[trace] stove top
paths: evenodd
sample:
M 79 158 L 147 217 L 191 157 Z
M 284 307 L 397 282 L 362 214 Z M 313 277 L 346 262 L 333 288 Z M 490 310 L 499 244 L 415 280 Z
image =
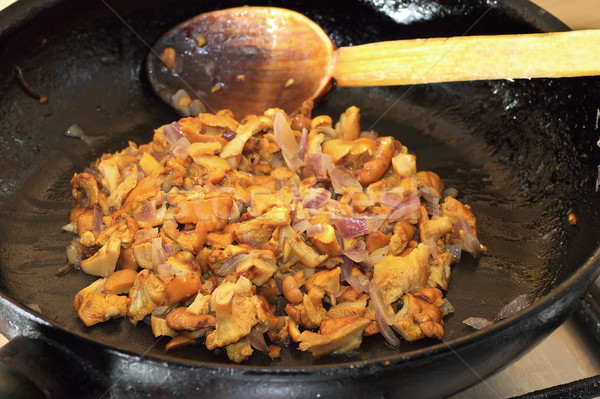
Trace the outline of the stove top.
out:
M 454 399 L 481 398 L 511 398 L 523 395 L 523 399 L 528 398 L 561 398 L 568 397 L 589 398 L 600 397 L 600 388 L 597 384 L 600 380 L 600 278 L 598 278 L 590 291 L 576 311 L 565 323 L 519 360 L 493 376 L 482 380 L 480 383 L 450 398 Z M 580 388 L 584 394 L 566 396 L 569 389 Z M 570 384 L 567 386 L 559 386 L 563 384 Z M 591 385 L 579 387 L 586 384 Z

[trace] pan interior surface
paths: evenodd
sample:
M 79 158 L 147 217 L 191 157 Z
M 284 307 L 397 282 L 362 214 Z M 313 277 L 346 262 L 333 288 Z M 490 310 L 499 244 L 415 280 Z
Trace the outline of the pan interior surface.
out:
M 154 128 L 177 119 L 177 115 L 153 94 L 144 76 L 143 62 L 148 50 L 141 38 L 151 44 L 170 26 L 202 11 L 239 5 L 235 2 L 181 2 L 177 9 L 166 11 L 164 1 L 109 3 L 128 26 L 100 1 L 91 5 L 66 0 L 0 37 L 0 47 L 7 62 L 1 64 L 0 141 L 2 148 L 0 175 L 0 291 L 20 305 L 38 304 L 43 317 L 60 327 L 111 346 L 162 357 L 218 364 L 229 363 L 224 351 L 209 352 L 201 345 L 164 352 L 164 340 L 156 343 L 148 325 L 133 326 L 124 318 L 85 328 L 70 305 L 74 294 L 96 279 L 76 270 L 60 278 L 55 274 L 65 263 L 65 248 L 73 236 L 61 230 L 72 206 L 69 179 L 105 152 L 121 150 L 130 140 L 140 144 L 151 140 Z M 471 205 L 479 220 L 481 242 L 490 247 L 487 254 L 476 259 L 466 254 L 453 268 L 448 298 L 457 310 L 445 319 L 446 341 L 466 336 L 473 331 L 461 322 L 469 316 L 493 318 L 501 306 L 520 294 L 543 296 L 570 277 L 592 253 L 600 239 L 597 199 L 594 189 L 598 159 L 591 133 L 598 123 L 593 104 L 600 104 L 600 88 L 597 80 L 585 79 L 474 82 L 390 88 L 336 89 L 319 104 L 313 114 L 330 114 L 334 120 L 351 104 L 361 108 L 362 129 L 396 137 L 417 155 L 418 169 L 438 172 L 447 186 L 457 189 L 459 200 Z M 333 2 L 268 2 L 301 11 L 323 26 L 338 47 L 380 40 L 466 34 L 487 34 L 528 32 L 536 30 L 519 18 L 485 2 L 437 1 L 353 2 L 342 7 Z M 286 368 L 375 360 L 397 354 L 405 356 L 439 342 L 430 340 L 404 344 L 393 350 L 379 336 L 366 338 L 360 350 L 318 359 L 290 347 L 275 364 L 265 355 L 256 353 L 247 365 Z M 48 103 L 40 104 L 26 94 L 13 78 L 15 66 L 20 66 L 29 84 L 50 97 Z M 77 123 L 89 137 L 87 141 L 65 136 L 66 129 Z M 572 212 L 578 216 L 577 226 L 567 224 L 567 215 Z

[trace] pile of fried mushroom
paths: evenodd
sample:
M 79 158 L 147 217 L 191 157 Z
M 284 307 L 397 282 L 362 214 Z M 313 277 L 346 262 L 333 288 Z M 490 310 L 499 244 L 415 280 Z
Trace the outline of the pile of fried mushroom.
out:
M 77 234 L 66 250 L 69 262 L 89 274 L 101 277 L 75 295 L 73 306 L 86 327 L 118 317 L 127 317 L 132 324 L 147 320 L 155 336 L 169 336 L 168 350 L 202 340 L 209 350 L 224 348 L 232 362 L 245 362 L 256 349 L 278 359 L 282 347 L 296 342 L 299 350 L 311 352 L 315 357 L 354 350 L 360 346 L 364 337 L 380 333 L 391 346 L 400 344 L 398 335 L 407 341 L 444 337 L 443 316 L 453 308 L 442 296 L 448 285 L 452 263 L 458 261 L 462 250 L 476 256 L 486 248 L 477 239 L 477 220 L 468 206 L 445 194 L 441 178 L 431 171 L 416 171 L 416 157 L 394 137 L 380 137 L 373 131 L 361 131 L 358 107 L 348 108 L 335 124 L 328 115 L 311 117 L 312 103 L 307 103 L 293 116 L 275 108 L 237 120 L 229 110 L 188 117 L 156 129 L 151 143 L 138 145 L 132 142 L 123 151 L 103 155 L 94 165 L 72 178 L 74 205 L 64 229 Z

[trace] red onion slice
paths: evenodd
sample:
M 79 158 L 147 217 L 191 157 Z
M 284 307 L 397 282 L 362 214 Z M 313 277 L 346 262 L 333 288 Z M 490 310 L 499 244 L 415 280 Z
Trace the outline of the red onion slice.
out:
M 387 206 L 391 208 L 394 208 L 398 206 L 404 202 L 404 196 L 396 193 L 390 192 L 386 192 L 381 195 L 381 204 Z
M 456 219 L 456 226 L 454 226 L 460 230 L 463 230 L 465 233 L 474 235 L 474 232 L 472 228 L 465 218 L 458 216 Z
M 226 276 L 233 271 L 236 270 L 237 266 L 249 257 L 251 255 L 247 254 L 240 253 L 232 256 L 226 260 L 216 272 L 220 276 Z
M 311 237 L 317 234 L 318 234 L 322 233 L 324 229 L 322 225 L 320 224 L 314 224 L 316 225 L 311 225 L 306 231 L 307 237 Z
M 354 265 L 353 264 L 347 257 L 342 257 L 343 261 L 343 263 L 339 266 L 340 268 L 340 282 L 344 282 L 347 278 L 351 276 L 352 270 Z
M 302 132 L 298 146 L 297 155 L 300 160 L 304 159 L 306 154 L 308 137 L 308 131 L 305 127 L 304 129 L 303 127 Z
M 351 187 L 356 187 L 362 190 L 363 188 L 354 172 L 344 168 L 336 167 L 328 171 L 329 176 L 335 193 L 338 194 L 343 194 L 346 188 Z
M 498 321 L 506 318 L 513 314 L 518 312 L 530 306 L 530 305 L 536 301 L 527 294 L 521 294 L 512 300 L 501 308 L 496 316 L 495 315 L 494 321 Z
M 440 209 L 438 208 L 433 207 L 429 206 L 426 206 L 425 208 L 428 214 L 432 216 L 433 217 L 438 217 L 442 216 L 442 213 Z
M 167 263 L 162 263 L 157 266 L 157 274 L 161 276 L 166 276 L 170 277 L 174 276 L 174 271 L 171 265 Z
M 302 172 L 303 178 L 325 175 L 327 172 L 335 167 L 333 161 L 329 155 L 321 153 L 307 153 L 304 157 L 304 166 Z
M 291 226 L 294 231 L 298 234 L 301 234 L 306 231 L 312 227 L 311 223 L 306 219 L 302 219 L 296 223 Z
M 481 317 L 470 317 L 465 320 L 463 320 L 463 323 L 475 329 L 480 330 L 487 328 L 488 328 L 494 324 L 494 322 L 488 319 Z
M 337 229 L 341 234 L 343 238 L 352 238 L 360 236 L 369 233 L 367 225 L 365 219 L 361 218 L 338 218 L 338 219 L 331 220 Z
M 178 244 L 174 243 L 166 243 L 168 244 L 163 244 L 163 246 L 165 253 L 167 257 L 175 256 L 176 253 L 179 252 L 180 248 Z
M 150 222 L 156 219 L 156 200 L 152 200 L 146 202 L 141 205 L 140 213 L 136 215 L 137 222 Z
M 284 159 L 290 170 L 295 171 L 301 166 L 303 162 L 298 156 L 298 143 L 297 143 L 292 129 L 282 112 L 278 112 L 275 116 L 274 121 L 274 137 L 275 141 L 280 148 Z
M 439 205 L 440 197 L 440 193 L 435 189 L 436 188 L 423 186 L 418 189 L 418 190 L 422 196 L 425 201 L 435 206 Z
M 171 123 L 162 127 L 162 132 L 164 137 L 169 144 L 169 145 L 173 145 L 176 142 L 181 138 L 183 137 L 183 133 L 179 130 L 181 126 L 179 123 L 175 122 Z
M 398 346 L 400 343 L 400 341 L 392 329 L 387 323 L 381 312 L 377 308 L 375 311 L 375 320 L 379 328 L 380 332 L 384 338 L 390 345 L 394 346 Z
M 439 252 L 439 249 L 435 241 L 431 238 L 429 238 L 422 243 L 429 247 L 431 254 L 433 257 L 437 256 Z
M 463 248 L 462 243 L 458 240 L 452 239 L 450 243 L 446 245 L 445 250 L 451 253 L 455 260 L 453 261 L 458 262 L 459 262 L 461 258 L 462 248 Z
M 157 306 L 153 309 L 151 314 L 158 317 L 164 317 L 171 309 L 170 307 L 165 305 L 166 306 Z
M 351 287 L 360 292 L 365 292 L 365 293 L 369 291 L 369 287 L 370 281 L 368 277 L 355 275 L 356 276 L 350 276 L 346 278 L 346 281 Z
M 69 263 L 77 267 L 79 267 L 83 258 L 85 248 L 80 242 L 80 238 L 74 238 L 67 247 L 66 250 L 67 258 Z
M 102 218 L 103 216 L 102 210 L 100 206 L 96 205 L 93 209 L 92 229 L 91 229 L 94 234 L 97 235 L 104 229 L 103 222 Z
M 165 251 L 163 247 L 162 238 L 158 237 L 153 239 L 152 240 L 151 254 L 152 262 L 153 266 L 157 267 L 162 264 L 166 262 L 166 258 Z
M 389 220 L 395 220 L 400 219 L 413 212 L 418 210 L 420 206 L 420 202 L 419 198 L 415 197 L 411 197 L 405 199 L 392 209 L 388 217 Z
M 447 299 L 448 298 L 443 298 L 442 306 L 440 304 L 439 309 L 443 317 L 444 317 L 455 312 L 455 308 L 454 307 Z
M 191 144 L 186 138 L 182 137 L 169 148 L 169 153 L 176 157 L 178 157 L 184 159 L 188 156 L 188 149 Z
M 320 207 L 324 205 L 328 202 L 331 197 L 330 191 L 324 188 L 310 188 L 308 192 L 302 201 L 302 206 L 305 208 L 311 208 L 315 209 Z
M 394 323 L 395 316 L 390 306 L 385 303 L 381 291 L 379 287 L 372 279 L 368 286 L 368 291 L 370 298 L 370 302 L 376 312 L 378 311 L 382 316 L 387 324 L 390 325 Z
M 135 233 L 134 237 L 134 241 L 133 245 L 136 245 L 144 243 L 150 241 L 158 236 L 158 228 L 143 228 L 145 229 L 140 229 Z M 164 225 L 165 224 L 170 221 L 165 221 Z M 171 222 L 176 224 L 176 222 Z
M 340 233 L 343 238 L 353 238 L 361 236 L 377 230 L 384 221 L 374 216 L 366 216 L 364 217 L 337 218 L 332 220 L 332 222 Z
M 365 249 L 354 248 L 350 249 L 344 249 L 344 250 L 340 252 L 351 260 L 357 263 L 363 262 L 367 257 L 370 253 Z
M 364 261 L 360 263 L 361 268 L 364 272 L 365 271 L 372 269 L 374 265 L 378 263 L 384 257 L 388 255 L 388 252 L 386 248 L 381 248 L 379 249 L 374 251 L 370 254 L 367 257 Z
M 463 250 L 473 255 L 473 256 L 477 256 L 480 254 L 481 250 L 481 245 L 479 240 L 473 234 L 467 233 L 461 240 L 463 246 Z
M 255 349 L 259 351 L 263 351 L 263 352 L 267 350 L 267 345 L 264 337 L 264 333 L 260 331 L 257 324 L 251 330 L 249 335 L 246 337 L 250 345 Z

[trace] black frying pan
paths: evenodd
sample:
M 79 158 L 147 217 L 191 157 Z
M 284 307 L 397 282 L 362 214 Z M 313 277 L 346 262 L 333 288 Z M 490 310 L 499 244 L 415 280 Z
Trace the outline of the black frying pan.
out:
M 481 241 L 491 250 L 478 260 L 467 255 L 454 267 L 448 297 L 457 311 L 446 319 L 445 342 L 426 340 L 391 348 L 379 337 L 368 337 L 359 351 L 317 359 L 296 350 L 284 350 L 282 360 L 274 361 L 259 353 L 243 366 L 230 363 L 223 352 L 209 352 L 200 345 L 164 352 L 164 340 L 155 341 L 148 326 L 133 327 L 123 318 L 85 329 L 70 306 L 74 293 L 95 279 L 76 270 L 60 278 L 55 273 L 65 262 L 65 247 L 72 237 L 60 230 L 71 206 L 69 178 L 104 152 L 120 150 L 130 139 L 139 143 L 151 140 L 152 129 L 178 117 L 152 93 L 144 74 L 144 60 L 149 47 L 169 27 L 200 12 L 245 4 L 282 6 L 303 12 L 322 26 L 339 46 L 391 39 L 472 34 L 524 33 L 567 29 L 560 22 L 525 0 L 486 1 L 432 0 L 262 1 L 95 1 L 21 0 L 0 15 L 2 61 L 0 65 L 0 294 L 0 331 L 12 339 L 0 356 L 9 367 L 0 366 L 0 373 L 14 377 L 20 372 L 53 397 L 96 397 L 109 389 L 114 397 L 178 396 L 211 395 L 215 397 L 352 397 L 441 397 L 458 391 L 493 373 L 526 351 L 564 321 L 585 293 L 599 263 L 599 196 L 595 191 L 598 157 L 600 80 L 595 78 L 499 81 L 362 89 L 335 89 L 314 111 L 336 117 L 350 104 L 362 109 L 363 129 L 372 127 L 383 135 L 394 135 L 417 154 L 419 168 L 437 172 L 479 216 Z M 478 333 L 461 323 L 468 316 L 493 317 L 502 305 L 524 292 L 539 299 L 533 306 Z M 30 86 L 49 97 L 49 103 L 39 105 L 14 79 L 17 65 Z M 93 139 L 90 144 L 64 135 L 65 130 L 75 122 Z M 566 222 L 570 211 L 579 217 L 575 227 Z M 41 314 L 26 305 L 38 304 Z

